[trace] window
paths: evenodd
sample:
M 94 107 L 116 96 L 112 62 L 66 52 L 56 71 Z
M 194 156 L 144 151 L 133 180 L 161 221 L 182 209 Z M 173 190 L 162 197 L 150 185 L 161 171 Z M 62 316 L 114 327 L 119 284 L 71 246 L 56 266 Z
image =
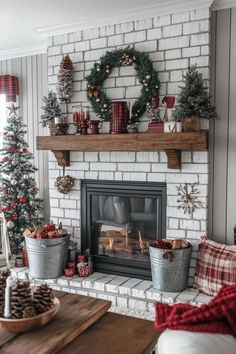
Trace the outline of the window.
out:
M 9 254 L 9 242 L 7 236 L 7 232 L 6 223 L 3 215 L 0 211 L 0 267 L 2 267 L 6 265 Z
M 0 149 L 2 148 L 3 136 L 3 131 L 6 124 L 7 118 L 6 105 L 7 107 L 6 96 L 5 94 L 0 94 Z

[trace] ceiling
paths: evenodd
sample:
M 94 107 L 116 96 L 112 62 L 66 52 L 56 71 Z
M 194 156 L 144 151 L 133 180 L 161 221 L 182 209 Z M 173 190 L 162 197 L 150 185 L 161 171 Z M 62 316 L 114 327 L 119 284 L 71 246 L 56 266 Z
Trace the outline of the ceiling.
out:
M 100 24 L 109 23 L 116 17 L 121 22 L 122 17 L 127 20 L 135 13 L 145 14 L 145 10 L 149 10 L 149 14 L 153 8 L 158 6 L 159 10 L 168 4 L 170 9 L 173 4 L 186 4 L 186 0 L 95 0 L 4 0 L 0 0 L 0 21 L 1 25 L 0 40 L 0 59 L 4 57 L 15 56 L 19 53 L 30 51 L 41 52 L 45 51 L 47 39 L 47 35 L 68 32 L 71 28 L 71 24 L 74 24 L 74 28 L 85 28 L 92 27 L 93 23 Z M 193 4 L 202 3 L 207 0 L 187 0 Z

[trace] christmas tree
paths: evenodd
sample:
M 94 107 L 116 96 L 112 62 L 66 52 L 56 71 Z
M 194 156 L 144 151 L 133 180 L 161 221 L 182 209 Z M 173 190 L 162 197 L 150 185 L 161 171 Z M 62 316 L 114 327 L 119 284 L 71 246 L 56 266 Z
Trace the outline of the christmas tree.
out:
M 56 94 L 52 91 L 48 91 L 48 96 L 44 96 L 42 100 L 43 100 L 44 105 L 42 108 L 44 112 L 42 116 L 41 114 L 41 122 L 44 127 L 45 127 L 51 124 L 49 123 L 54 123 L 54 118 L 56 117 L 60 117 L 61 113 L 61 109 L 59 104 L 57 98 Z
M 197 115 L 201 118 L 205 118 L 209 119 L 213 118 L 218 118 L 215 108 L 211 105 L 210 98 L 207 88 L 204 84 L 203 77 L 202 79 L 202 74 L 197 71 L 196 66 L 190 66 L 187 71 L 186 75 L 183 76 L 184 86 L 180 86 L 181 90 L 178 99 L 179 105 L 177 109 L 177 116 L 181 119 L 187 116 Z
M 36 224 L 41 223 L 43 218 L 41 213 L 42 205 L 42 200 L 36 197 L 38 191 L 34 177 L 32 175 L 37 169 L 31 162 L 33 155 L 29 152 L 27 143 L 24 139 L 25 132 L 27 132 L 21 118 L 17 116 L 16 111 L 19 107 L 10 106 L 10 113 L 7 121 L 7 125 L 4 130 L 3 143 L 3 147 L 1 152 L 0 165 L 0 198 L 1 208 L 7 222 L 7 227 L 12 253 L 17 254 L 21 249 L 21 244 L 23 240 L 22 234 L 26 228 L 32 227 Z

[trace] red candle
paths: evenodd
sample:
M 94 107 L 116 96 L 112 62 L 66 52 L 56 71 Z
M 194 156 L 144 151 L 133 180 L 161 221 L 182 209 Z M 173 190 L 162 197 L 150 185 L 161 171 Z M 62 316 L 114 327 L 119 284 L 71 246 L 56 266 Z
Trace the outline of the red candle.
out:
M 75 111 L 73 114 L 73 122 L 76 127 L 78 125 L 80 120 L 80 116 L 79 112 Z

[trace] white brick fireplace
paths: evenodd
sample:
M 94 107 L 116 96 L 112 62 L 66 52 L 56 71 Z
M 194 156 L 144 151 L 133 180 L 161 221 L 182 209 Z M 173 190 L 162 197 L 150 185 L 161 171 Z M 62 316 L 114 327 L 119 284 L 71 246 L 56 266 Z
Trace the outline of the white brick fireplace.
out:
M 48 80 L 50 89 L 56 90 L 57 75 L 59 64 L 63 54 L 69 54 L 74 64 L 74 78 L 72 102 L 69 106 L 71 121 L 72 119 L 72 106 L 76 104 L 87 103 L 86 94 L 86 78 L 95 62 L 107 51 L 122 47 L 133 46 L 138 50 L 148 52 L 155 68 L 158 70 L 161 83 L 160 95 L 178 95 L 183 74 L 189 65 L 196 63 L 199 70 L 209 85 L 210 75 L 210 12 L 208 8 L 188 11 L 134 21 L 50 37 L 48 43 Z M 207 232 L 208 161 L 208 152 L 182 152 L 182 170 L 172 170 L 167 168 L 166 156 L 164 152 L 71 152 L 71 165 L 66 169 L 66 173 L 76 178 L 75 188 L 69 195 L 65 196 L 57 192 L 54 185 L 56 177 L 63 172 L 58 166 L 52 153 L 50 153 L 49 168 L 51 217 L 57 222 L 62 221 L 63 225 L 69 228 L 76 239 L 80 241 L 80 180 L 87 179 L 125 181 L 167 182 L 167 204 L 166 217 L 167 227 L 166 236 L 173 238 L 187 238 L 194 243 Z M 140 88 L 132 67 L 121 67 L 113 70 L 105 83 L 104 88 L 111 99 L 134 99 L 139 96 Z M 198 184 L 199 198 L 203 203 L 204 207 L 197 209 L 193 215 L 193 219 L 178 208 L 177 199 L 177 186 L 186 182 Z M 145 131 L 147 122 L 143 122 L 140 129 Z M 193 277 L 193 267 L 189 274 Z M 193 259 L 191 266 L 195 266 Z

